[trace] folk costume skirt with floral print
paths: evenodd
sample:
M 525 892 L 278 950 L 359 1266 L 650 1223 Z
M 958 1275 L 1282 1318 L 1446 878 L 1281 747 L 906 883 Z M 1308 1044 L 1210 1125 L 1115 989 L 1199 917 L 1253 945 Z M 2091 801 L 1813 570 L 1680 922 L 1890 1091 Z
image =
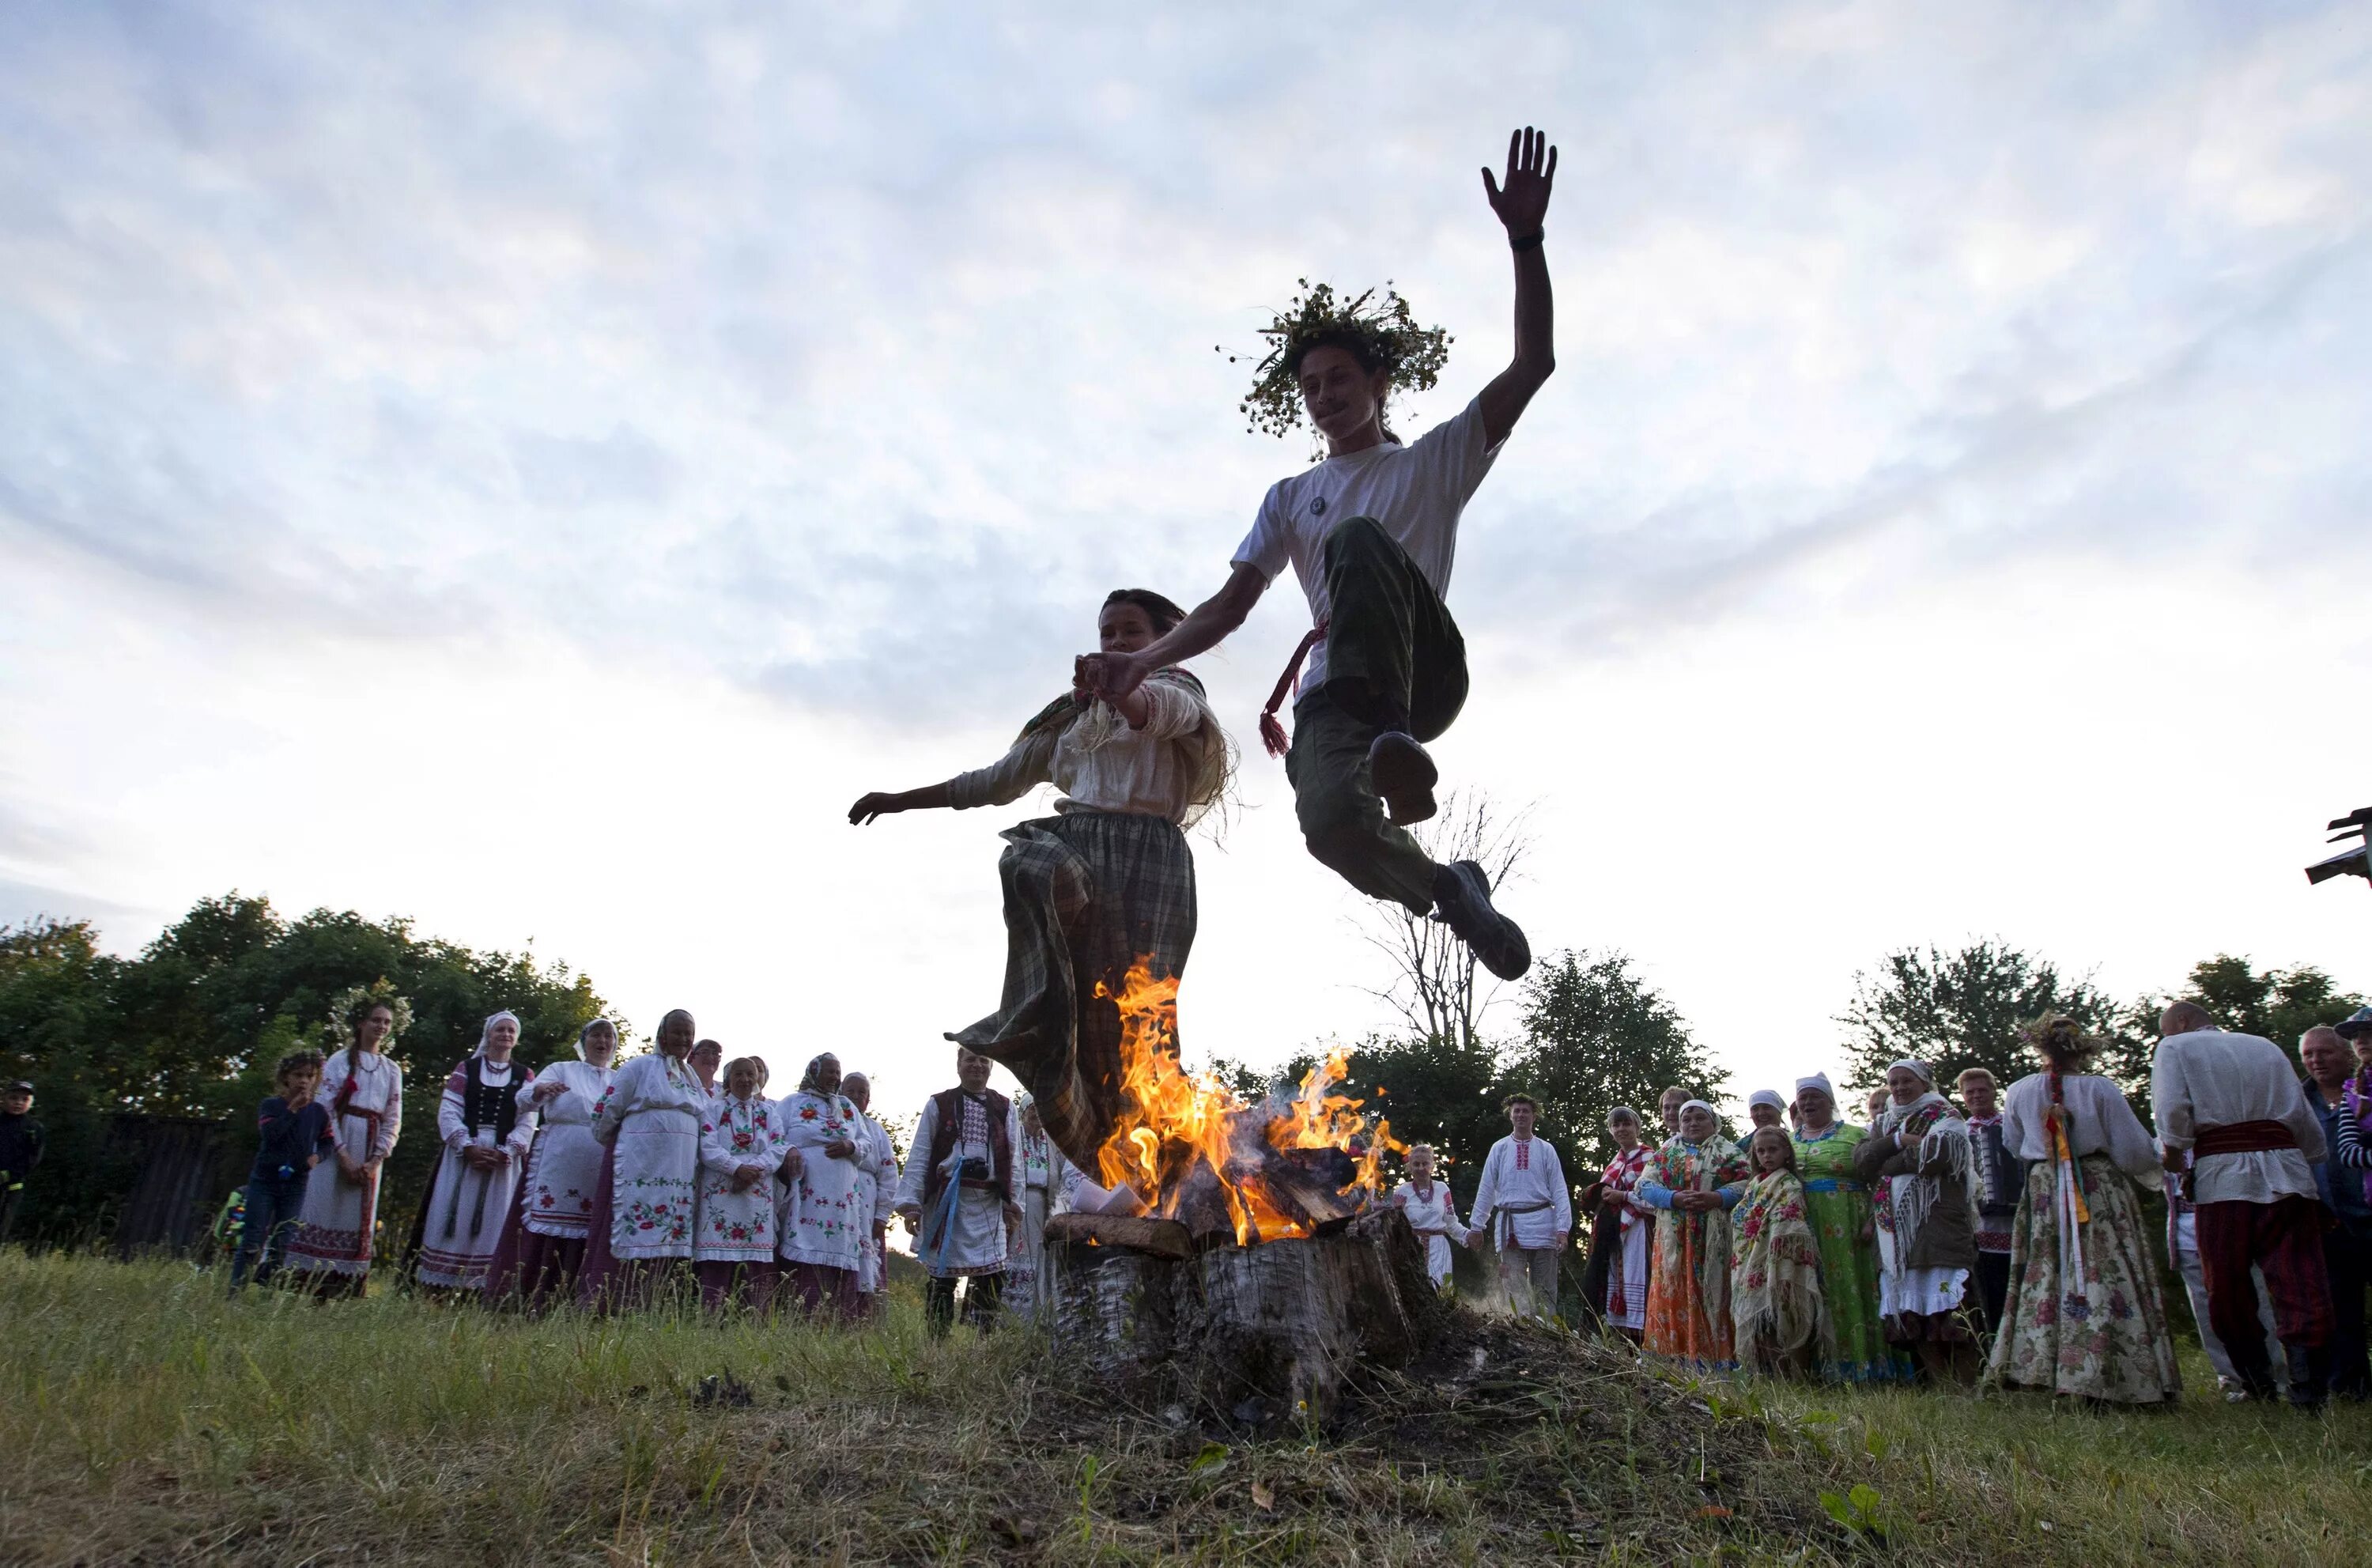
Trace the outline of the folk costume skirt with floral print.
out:
M 2080 1159 L 2089 1218 L 2081 1225 L 2081 1276 L 2064 1264 L 2058 1166 L 2050 1160 L 2032 1163 L 2014 1225 L 2010 1292 L 1994 1344 L 1987 1379 L 2005 1386 L 2124 1404 L 2154 1403 L 2177 1398 L 2180 1381 L 2158 1277 L 2134 1187 L 2103 1154 Z

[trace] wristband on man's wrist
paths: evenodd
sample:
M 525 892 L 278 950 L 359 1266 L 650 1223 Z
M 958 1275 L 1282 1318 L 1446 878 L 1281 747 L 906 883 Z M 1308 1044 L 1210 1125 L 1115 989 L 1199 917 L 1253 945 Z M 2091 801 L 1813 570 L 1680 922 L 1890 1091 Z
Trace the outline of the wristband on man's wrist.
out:
M 1536 229 L 1527 236 L 1510 236 L 1510 249 L 1518 252 L 1541 248 L 1544 240 L 1544 229 Z

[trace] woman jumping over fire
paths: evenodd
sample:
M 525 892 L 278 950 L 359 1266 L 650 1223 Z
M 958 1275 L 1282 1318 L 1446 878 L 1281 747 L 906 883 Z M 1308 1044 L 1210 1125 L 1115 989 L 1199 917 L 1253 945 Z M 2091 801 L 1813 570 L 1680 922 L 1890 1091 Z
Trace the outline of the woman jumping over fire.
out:
M 866 794 L 849 811 L 853 825 L 907 809 L 1009 805 L 1043 782 L 1064 791 L 1052 815 L 1007 828 L 999 865 L 1009 945 L 1002 1006 L 997 1012 L 949 1038 L 1006 1065 L 1031 1093 L 1048 1135 L 1071 1161 L 1090 1173 L 1099 1168 L 1098 1152 L 1123 1109 L 1121 1016 L 1116 1000 L 1132 963 L 1143 958 L 1155 977 L 1181 976 L 1196 931 L 1195 870 L 1184 833 L 1222 797 L 1230 776 L 1233 751 L 1194 675 L 1169 665 L 1115 701 L 1097 700 L 1081 683 L 1030 719 L 1003 759 L 985 768 L 907 792 Z M 1177 626 L 1185 611 L 1160 594 L 1132 588 L 1110 593 L 1098 616 L 1100 647 L 1107 654 L 1134 654 Z

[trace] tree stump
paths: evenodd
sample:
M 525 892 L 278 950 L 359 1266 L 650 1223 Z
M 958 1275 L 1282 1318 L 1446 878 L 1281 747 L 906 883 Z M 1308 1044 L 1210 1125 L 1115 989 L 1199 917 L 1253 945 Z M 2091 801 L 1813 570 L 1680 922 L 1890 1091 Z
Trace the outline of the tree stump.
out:
M 1325 1421 L 1333 1411 L 1346 1378 L 1363 1365 L 1397 1368 L 1429 1345 L 1445 1312 L 1427 1277 L 1424 1248 L 1398 1210 L 1385 1210 L 1357 1217 L 1320 1236 L 1238 1246 L 1231 1239 L 1173 1257 L 1184 1230 L 1121 1241 L 1105 1216 L 1064 1215 L 1049 1224 L 1041 1269 L 1052 1311 L 1050 1330 L 1057 1352 L 1101 1379 L 1118 1383 L 1157 1382 L 1166 1397 L 1183 1397 L 1206 1409 L 1233 1413 L 1250 1400 Z

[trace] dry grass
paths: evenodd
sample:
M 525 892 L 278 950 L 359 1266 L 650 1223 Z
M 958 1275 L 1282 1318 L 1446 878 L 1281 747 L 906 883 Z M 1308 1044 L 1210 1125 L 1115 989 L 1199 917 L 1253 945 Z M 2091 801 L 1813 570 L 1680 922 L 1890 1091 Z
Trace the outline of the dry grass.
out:
M 1391 1563 L 1599 1561 L 2339 1562 L 2358 1560 L 2372 1506 L 2372 1421 L 2354 1408 L 2324 1423 L 2201 1400 L 2173 1416 L 2093 1416 L 2032 1401 L 1691 1384 L 1643 1375 L 1613 1351 L 1569 1338 L 1468 1322 L 1429 1365 L 1368 1390 L 1336 1431 L 1250 1443 L 1188 1417 L 1073 1385 L 1026 1333 L 930 1343 L 911 1301 L 861 1333 L 667 1314 L 620 1321 L 500 1318 L 389 1295 L 321 1307 L 267 1291 L 225 1304 L 219 1277 L 169 1265 L 0 1255 L 0 1559 L 9 1562 L 535 1563 L 1278 1562 Z M 748 1408 L 700 1406 L 701 1379 L 729 1371 L 750 1389 Z M 1831 1521 L 1820 1498 L 1867 1485 L 1859 1533 Z

